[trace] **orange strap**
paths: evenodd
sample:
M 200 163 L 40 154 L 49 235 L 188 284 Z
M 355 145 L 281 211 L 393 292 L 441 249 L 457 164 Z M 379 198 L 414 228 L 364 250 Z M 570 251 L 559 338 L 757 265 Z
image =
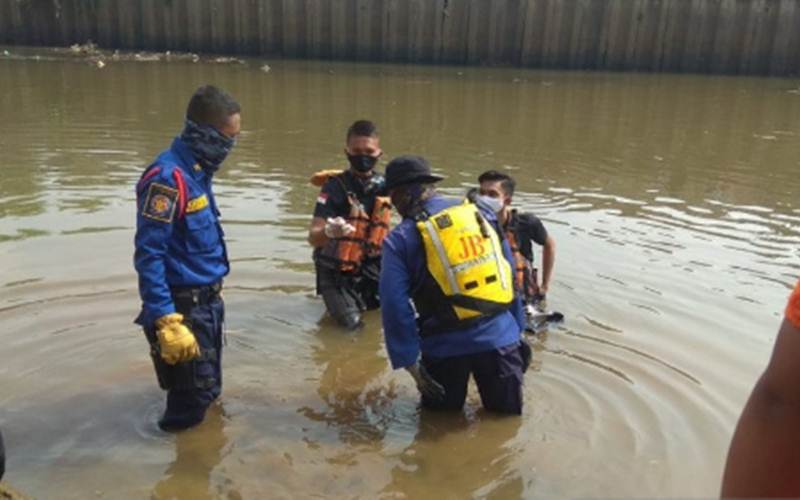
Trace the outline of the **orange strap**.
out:
M 800 282 L 799 280 L 789 298 L 785 311 L 785 316 L 796 328 L 800 329 Z

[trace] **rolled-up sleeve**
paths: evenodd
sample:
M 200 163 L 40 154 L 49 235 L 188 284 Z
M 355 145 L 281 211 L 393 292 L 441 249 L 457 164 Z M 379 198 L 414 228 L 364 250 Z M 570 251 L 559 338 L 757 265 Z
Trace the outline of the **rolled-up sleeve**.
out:
M 386 346 L 393 369 L 404 368 L 413 364 L 417 361 L 420 353 L 420 341 L 414 309 L 410 301 L 411 275 L 406 263 L 406 253 L 405 242 L 397 228 L 384 242 L 382 254 L 382 265 L 380 283 L 381 312 Z

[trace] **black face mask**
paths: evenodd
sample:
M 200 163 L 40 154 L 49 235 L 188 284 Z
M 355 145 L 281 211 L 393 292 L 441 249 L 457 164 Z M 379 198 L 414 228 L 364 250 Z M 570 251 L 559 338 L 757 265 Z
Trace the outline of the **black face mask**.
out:
M 347 157 L 350 164 L 353 169 L 361 173 L 365 173 L 371 171 L 377 163 L 378 159 L 379 158 L 368 155 L 349 155 L 348 153 Z
M 392 195 L 391 200 L 400 215 L 404 218 L 413 218 L 422 212 L 424 205 L 423 195 L 425 191 L 421 185 L 413 185 L 399 188 L 397 193 Z

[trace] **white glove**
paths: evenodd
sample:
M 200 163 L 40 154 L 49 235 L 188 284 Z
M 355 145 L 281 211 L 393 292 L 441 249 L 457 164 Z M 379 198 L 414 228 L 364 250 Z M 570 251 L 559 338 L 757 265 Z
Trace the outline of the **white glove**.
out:
M 341 217 L 334 218 L 327 218 L 323 233 L 329 238 L 333 238 L 333 239 L 345 237 L 355 232 L 355 227 L 348 223 Z

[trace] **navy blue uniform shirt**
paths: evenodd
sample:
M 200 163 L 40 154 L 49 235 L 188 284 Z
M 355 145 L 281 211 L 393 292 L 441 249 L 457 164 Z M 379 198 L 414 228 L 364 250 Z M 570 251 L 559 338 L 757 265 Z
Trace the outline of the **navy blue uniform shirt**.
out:
M 137 322 L 143 325 L 150 325 L 161 316 L 175 312 L 169 287 L 187 287 L 209 285 L 219 282 L 230 270 L 217 206 L 212 191 L 212 179 L 196 163 L 189 148 L 177 137 L 169 149 L 161 153 L 145 172 L 137 185 L 137 227 L 135 242 L 134 264 L 139 276 L 139 290 L 143 306 Z
M 414 219 L 405 219 L 394 228 L 384 242 L 380 283 L 380 292 L 384 333 L 387 350 L 394 369 L 407 367 L 415 363 L 421 353 L 427 356 L 442 358 L 484 352 L 518 343 L 526 324 L 521 302 L 516 296 L 509 310 L 478 321 L 466 328 L 424 337 L 420 337 L 414 309 L 411 302 L 412 294 L 427 277 L 425 250 Z M 425 202 L 425 208 L 429 215 L 433 215 L 446 208 L 462 203 L 462 201 L 436 195 Z M 479 205 L 482 214 L 497 229 L 497 222 L 495 214 Z M 514 261 L 507 241 L 503 240 L 503 254 L 510 264 Z

